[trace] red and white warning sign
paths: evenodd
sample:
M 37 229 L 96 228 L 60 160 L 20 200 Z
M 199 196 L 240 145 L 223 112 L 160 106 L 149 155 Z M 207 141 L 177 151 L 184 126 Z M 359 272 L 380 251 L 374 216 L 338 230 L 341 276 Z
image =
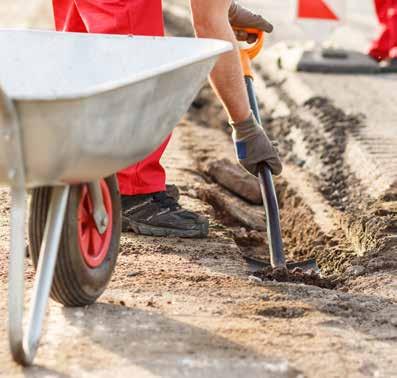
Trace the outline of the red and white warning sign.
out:
M 344 17 L 346 0 L 298 0 L 297 17 L 301 19 L 311 19 L 332 20 L 337 21 Z
M 309 38 L 318 42 L 322 42 L 344 21 L 346 13 L 346 0 L 296 0 L 295 18 L 299 25 L 301 25 Z

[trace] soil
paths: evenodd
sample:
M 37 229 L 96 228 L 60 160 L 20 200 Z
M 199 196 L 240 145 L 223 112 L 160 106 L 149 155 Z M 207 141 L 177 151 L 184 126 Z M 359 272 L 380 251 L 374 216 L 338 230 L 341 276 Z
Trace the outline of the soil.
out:
M 288 259 L 295 261 L 315 259 L 320 267 L 323 275 L 343 274 L 357 257 L 350 243 L 345 240 L 344 232 L 340 227 L 329 233 L 324 233 L 314 220 L 314 216 L 309 206 L 281 176 L 275 182 L 279 205 L 285 252 Z M 260 258 L 267 254 L 266 238 L 263 232 L 260 238 L 255 231 L 263 231 L 263 223 L 254 220 L 264 218 L 263 206 L 253 206 L 246 203 L 242 203 L 236 198 L 230 200 L 232 193 L 226 192 L 221 188 L 215 190 L 214 184 L 203 186 L 198 191 L 200 198 L 212 204 L 217 211 L 218 218 L 221 218 L 226 225 L 242 226 L 233 232 L 235 240 L 241 249 L 244 255 Z M 212 140 L 222 140 L 223 144 L 230 144 L 228 130 L 225 126 L 224 116 L 219 110 L 219 104 L 209 87 L 202 90 L 197 100 L 202 106 L 199 111 L 193 105 L 189 117 L 190 121 L 198 119 L 198 123 L 202 129 L 192 131 L 198 140 L 203 135 Z M 231 146 L 220 151 L 214 141 L 212 149 L 212 143 L 206 143 L 206 148 L 200 148 L 200 144 L 196 144 L 191 148 L 197 162 L 197 169 L 207 177 L 215 177 L 211 173 L 215 162 L 223 162 L 226 156 L 230 160 L 234 159 L 234 152 Z M 269 129 L 273 134 L 273 124 L 269 122 L 264 113 L 264 119 Z M 245 214 L 249 214 L 250 222 L 245 221 Z M 203 119 L 204 114 L 209 114 L 206 123 Z M 286 164 L 294 164 L 288 160 Z M 224 198 L 229 198 L 228 202 Z
M 316 286 L 327 289 L 333 289 L 337 287 L 337 282 L 330 279 L 324 278 L 318 273 L 316 271 L 312 270 L 306 272 L 299 268 L 295 268 L 291 270 L 284 268 L 272 268 L 271 267 L 254 273 L 254 276 L 264 280 L 281 282 L 300 283 Z
M 390 260 L 383 250 L 373 253 L 367 263 L 354 252 L 341 227 L 327 233 L 317 224 L 312 210 L 284 178 L 278 179 L 276 184 L 280 205 L 285 248 L 289 260 L 316 258 L 320 266 L 322 275 L 266 270 L 254 274 L 242 255 L 267 260 L 266 232 L 243 223 L 245 211 L 264 219 L 263 207 L 247 203 L 213 181 L 208 173 L 212 162 L 222 159 L 234 160 L 234 153 L 227 127 L 227 119 L 207 86 L 197 99 L 188 115 L 176 129 L 164 160 L 169 182 L 178 185 L 181 205 L 210 218 L 210 233 L 208 239 L 196 240 L 144 237 L 133 234 L 123 234 L 117 267 L 108 289 L 95 305 L 82 308 L 64 308 L 54 302 L 50 303 L 42 340 L 35 367 L 23 369 L 12 362 L 7 345 L 6 314 L 7 303 L 6 299 L 9 221 L 9 191 L 0 189 L 0 377 L 248 377 L 397 377 L 397 285 L 394 267 L 385 265 Z M 33 271 L 31 263 L 27 259 L 26 282 L 28 297 L 32 286 Z M 207 203 L 208 193 L 222 192 L 221 202 Z M 379 208 L 379 212 L 390 210 Z

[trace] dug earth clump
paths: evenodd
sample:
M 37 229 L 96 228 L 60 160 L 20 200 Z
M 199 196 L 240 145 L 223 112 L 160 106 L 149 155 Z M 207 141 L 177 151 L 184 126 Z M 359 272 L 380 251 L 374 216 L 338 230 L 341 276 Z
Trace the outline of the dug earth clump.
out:
M 331 277 L 324 278 L 314 270 L 310 270 L 306 272 L 299 268 L 295 268 L 290 270 L 284 267 L 276 268 L 269 267 L 262 270 L 258 271 L 253 274 L 255 277 L 259 278 L 263 281 L 275 281 L 280 282 L 302 284 L 315 286 L 326 289 L 336 289 L 340 282 L 336 279 L 330 278 Z

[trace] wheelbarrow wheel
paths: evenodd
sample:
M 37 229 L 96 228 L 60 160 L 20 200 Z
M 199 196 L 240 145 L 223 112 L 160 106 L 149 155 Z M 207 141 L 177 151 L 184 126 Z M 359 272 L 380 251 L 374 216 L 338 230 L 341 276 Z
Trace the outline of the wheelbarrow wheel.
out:
M 100 181 L 104 203 L 109 222 L 106 231 L 102 234 L 98 233 L 92 214 L 92 203 L 88 188 L 85 184 L 72 186 L 70 192 L 60 244 L 51 292 L 52 299 L 66 306 L 82 306 L 94 303 L 99 296 L 104 292 L 112 275 L 118 255 L 121 231 L 121 209 L 120 196 L 116 177 L 112 176 Z M 51 194 L 51 187 L 44 187 L 33 190 L 30 206 L 29 225 L 30 252 L 35 268 L 37 268 L 41 244 L 43 238 Z

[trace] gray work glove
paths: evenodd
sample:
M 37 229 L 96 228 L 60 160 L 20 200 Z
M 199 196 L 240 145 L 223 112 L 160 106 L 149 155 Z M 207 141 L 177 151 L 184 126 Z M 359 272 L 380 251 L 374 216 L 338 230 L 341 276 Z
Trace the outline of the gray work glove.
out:
M 258 29 L 263 31 L 267 33 L 271 33 L 273 29 L 272 25 L 260 15 L 254 13 L 248 9 L 242 6 L 235 1 L 233 1 L 229 10 L 229 20 L 232 27 L 243 28 L 249 28 Z M 236 37 L 240 41 L 245 41 L 249 43 L 255 43 L 257 36 L 254 34 L 250 34 L 245 31 L 241 30 L 235 30 Z
M 264 162 L 267 164 L 274 175 L 279 175 L 282 171 L 282 164 L 276 148 L 263 129 L 256 120 L 252 113 L 251 116 L 245 121 L 238 123 L 232 123 L 230 124 L 233 129 L 232 137 L 234 142 L 238 161 L 248 172 L 256 176 L 258 175 L 259 167 L 259 163 Z

